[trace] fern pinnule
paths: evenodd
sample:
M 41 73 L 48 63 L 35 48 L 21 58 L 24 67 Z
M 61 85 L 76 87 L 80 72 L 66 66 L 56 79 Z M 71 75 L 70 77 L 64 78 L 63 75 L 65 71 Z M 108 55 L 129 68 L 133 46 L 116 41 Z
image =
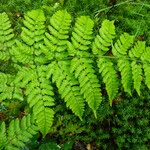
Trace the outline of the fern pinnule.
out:
M 13 29 L 11 29 L 11 24 L 9 20 L 8 15 L 5 13 L 0 13 L 0 60 L 4 60 L 5 61 L 9 59 L 10 58 L 9 51 L 9 50 L 14 43 L 14 39 L 12 38 L 14 38 Z
M 39 47 L 43 44 L 45 31 L 45 27 L 44 22 L 45 22 L 45 18 L 44 14 L 42 10 L 32 10 L 25 15 L 24 23 L 25 27 L 22 27 L 21 38 L 21 40 L 16 40 L 15 44 L 10 51 L 12 58 L 14 62 L 20 62 L 23 64 L 33 65 L 34 64 L 44 64 L 46 61 L 45 57 L 42 54 L 41 47 Z
M 146 47 L 144 52 L 143 52 L 141 56 L 141 60 L 144 62 L 150 63 L 150 47 Z
M 37 64 L 41 64 L 41 65 L 47 62 L 47 59 L 42 55 L 42 51 L 40 46 L 43 44 L 45 35 L 45 23 L 46 19 L 43 11 L 41 10 L 32 10 L 25 15 L 25 19 L 23 23 L 24 23 L 25 27 L 22 27 L 21 38 L 27 46 L 30 46 L 33 52 L 32 56 L 34 57 L 34 63 Z
M 131 92 L 132 88 L 132 70 L 131 61 L 130 61 L 127 59 L 123 57 L 122 59 L 118 59 L 117 63 L 119 71 L 121 74 L 121 82 L 123 86 L 125 92 L 127 92 L 130 96 L 132 92 L 132 90 Z
M 72 33 L 72 37 L 71 38 L 72 44 L 74 48 L 76 51 L 75 50 L 75 55 L 78 55 L 78 52 L 80 55 L 80 51 L 88 51 L 89 49 L 90 43 L 91 45 L 91 40 L 93 39 L 93 35 L 92 37 L 93 31 L 94 23 L 89 17 L 85 16 L 80 16 L 82 17 L 78 17 L 75 24 L 74 29 Z

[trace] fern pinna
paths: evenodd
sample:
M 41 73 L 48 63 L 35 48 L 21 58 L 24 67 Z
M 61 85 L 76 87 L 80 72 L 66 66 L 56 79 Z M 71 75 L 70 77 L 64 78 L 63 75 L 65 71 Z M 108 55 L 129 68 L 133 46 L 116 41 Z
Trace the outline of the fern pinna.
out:
M 133 90 L 137 91 L 139 97 L 141 93 L 141 86 L 144 82 L 150 90 L 150 48 L 145 46 L 145 42 L 141 41 L 135 42 L 134 37 L 124 32 L 117 41 L 116 38 L 114 21 L 104 20 L 98 33 L 94 34 L 94 22 L 87 16 L 81 16 L 76 19 L 75 24 L 72 29 L 71 20 L 71 15 L 65 10 L 58 10 L 50 19 L 49 24 L 47 27 L 46 18 L 42 10 L 33 10 L 25 14 L 24 18 L 21 36 L 14 38 L 13 29 L 12 31 L 10 22 L 6 13 L 0 14 L 0 61 L 2 62 L 10 60 L 14 66 L 17 72 L 16 74 L 7 74 L 4 72 L 0 72 L 0 79 L 1 83 L 0 87 L 0 102 L 11 100 L 26 101 L 34 121 L 34 125 L 44 136 L 48 133 L 52 125 L 55 112 L 55 97 L 58 96 L 54 90 L 57 86 L 58 93 L 60 94 L 60 101 L 63 99 L 69 109 L 82 120 L 86 104 L 90 107 L 93 112 L 95 117 L 97 117 L 97 111 L 102 100 L 103 94 L 102 86 L 104 85 L 108 96 L 109 102 L 111 106 L 113 101 L 118 95 L 122 85 L 125 92 L 132 96 Z M 23 138 L 22 128 L 19 124 L 20 120 L 15 120 L 10 123 L 17 127 L 16 131 L 12 126 L 5 130 L 5 123 L 1 123 L 1 130 L 0 137 L 4 136 L 4 142 L 0 143 L 2 147 L 8 147 L 7 149 L 14 147 L 18 148 L 23 147 L 24 143 L 31 137 L 32 133 L 28 134 L 27 138 Z M 9 144 L 9 140 L 11 136 L 15 136 L 17 142 Z M 27 123 L 27 126 L 32 128 L 31 123 Z M 25 129 L 26 134 L 29 131 Z M 15 135 L 21 135 L 17 138 Z

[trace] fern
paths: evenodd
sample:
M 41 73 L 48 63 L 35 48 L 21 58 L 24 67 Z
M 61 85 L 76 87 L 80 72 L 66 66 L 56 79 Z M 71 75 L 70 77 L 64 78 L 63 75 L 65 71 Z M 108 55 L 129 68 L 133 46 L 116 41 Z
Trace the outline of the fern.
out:
M 9 53 L 9 49 L 10 49 L 14 42 L 13 37 L 14 37 L 13 30 L 11 28 L 11 24 L 9 20 L 8 15 L 5 13 L 1 13 L 0 16 L 0 62 L 1 60 L 5 61 L 9 59 L 10 57 Z
M 51 64 L 49 65 L 48 78 L 52 77 L 53 82 L 56 83 L 57 89 L 58 87 L 58 92 L 60 93 L 62 98 L 65 100 L 67 107 L 71 108 L 74 113 L 81 119 L 83 114 L 84 108 L 84 100 L 81 94 L 80 93 L 80 88 L 78 87 L 78 83 L 72 73 L 69 72 L 70 64 L 69 66 L 70 61 L 61 61 L 61 59 L 65 59 L 68 55 L 67 48 L 67 40 L 69 36 L 67 35 L 69 32 L 71 20 L 71 16 L 65 11 L 58 11 L 57 13 L 53 15 L 50 21 L 51 26 L 48 26 L 50 33 L 46 33 L 46 37 L 44 40 L 45 46 L 42 46 L 46 54 L 48 53 L 47 59 L 52 60 Z M 57 61 L 52 61 L 56 59 Z M 51 55 L 50 57 L 48 56 Z
M 8 128 L 6 128 L 6 126 L 4 122 L 1 124 L 0 137 L 0 147 L 1 149 L 5 148 L 7 150 L 18 150 L 22 149 L 29 140 L 37 133 L 37 129 L 38 129 L 34 123 L 34 122 L 33 118 L 29 115 L 25 117 L 23 117 L 20 121 L 19 119 L 13 120 L 10 123 Z
M 66 45 L 68 37 L 69 37 L 68 35 L 71 23 L 71 18 L 70 14 L 66 13 L 68 12 L 64 10 L 65 11 L 59 11 L 54 14 L 50 19 L 50 25 L 48 26 L 49 32 L 50 33 L 46 32 L 45 34 L 46 38 L 45 36 L 44 41 L 45 45 L 40 48 L 42 48 L 42 52 L 44 53 L 46 58 L 49 60 L 50 60 L 54 59 L 52 60 L 59 59 L 57 60 L 64 59 L 68 56 L 67 49 L 67 45 Z
M 143 62 L 143 66 L 145 77 L 145 83 L 150 90 L 150 75 L 149 77 L 150 71 L 150 64 L 149 66 L 150 62 L 150 47 L 147 47 L 141 57 L 141 59 L 144 63 Z
M 25 68 L 18 72 L 18 75 L 15 81 L 15 84 L 21 87 L 26 89 L 25 94 L 27 97 L 27 102 L 28 102 L 30 107 L 33 108 L 33 113 L 35 117 L 36 121 L 40 131 L 42 132 L 43 136 L 44 136 L 48 133 L 49 129 L 52 124 L 53 120 L 54 112 L 50 107 L 54 105 L 54 101 L 53 97 L 54 93 L 53 94 L 53 89 L 49 80 L 46 79 L 46 67 L 44 66 L 38 66 L 35 68 L 31 69 Z
M 82 117 L 84 109 L 84 101 L 83 97 L 80 92 L 80 88 L 78 87 L 79 83 L 78 82 L 74 77 L 69 71 L 68 69 L 69 67 L 69 62 L 64 61 L 60 61 L 57 63 L 58 62 L 53 62 L 53 67 L 52 65 L 48 66 L 52 68 L 49 69 L 52 70 L 52 79 L 54 83 L 55 81 L 57 88 L 58 86 L 58 91 L 61 95 L 61 97 L 65 100 L 67 107 L 69 107 L 73 112 L 75 114 L 82 120 Z
M 92 36 L 93 31 L 93 27 L 94 25 L 93 21 L 89 18 L 85 16 L 83 16 L 78 18 L 75 24 L 74 31 L 73 30 L 71 39 L 72 43 L 68 46 L 73 48 L 69 48 L 69 52 L 71 56 L 72 54 L 76 57 L 71 60 L 71 68 L 70 70 L 72 74 L 73 72 L 75 76 L 78 80 L 80 84 L 81 90 L 81 92 L 86 100 L 90 108 L 93 110 L 95 117 L 97 116 L 96 114 L 96 110 L 97 110 L 102 100 L 100 88 L 100 85 L 97 76 L 95 75 L 95 71 L 93 67 L 93 60 L 89 58 L 81 58 L 84 57 L 90 56 L 90 52 L 89 50 L 91 42 L 92 38 L 93 40 L 93 34 Z
M 109 97 L 110 103 L 111 106 L 112 104 L 112 100 L 117 96 L 118 90 L 118 79 L 116 73 L 116 69 L 115 71 L 114 64 L 108 59 L 104 57 L 107 56 L 107 52 L 109 51 L 109 48 L 111 45 L 115 36 L 115 32 L 114 21 L 104 20 L 102 24 L 102 26 L 99 31 L 99 36 L 98 34 L 94 40 L 92 48 L 93 55 L 94 54 L 98 55 L 97 63 L 99 70 L 99 72 L 102 76 L 104 84 L 105 82 L 107 92 Z
M 107 95 L 103 93 L 104 89 L 108 94 L 110 106 L 118 95 L 118 91 L 121 92 L 121 87 L 123 87 L 123 91 L 131 95 L 134 89 L 140 97 L 141 93 L 141 87 L 144 82 L 150 90 L 150 47 L 146 47 L 145 42 L 139 41 L 138 42 L 134 41 L 134 37 L 126 33 L 124 33 L 117 39 L 113 42 L 116 36 L 115 30 L 114 21 L 104 20 L 97 36 L 93 33 L 94 23 L 89 17 L 85 16 L 78 17 L 75 22 L 75 25 L 71 25 L 71 16 L 66 10 L 58 11 L 52 16 L 48 23 L 42 10 L 33 10 L 25 14 L 24 18 L 21 36 L 14 38 L 13 32 L 10 27 L 11 25 L 7 15 L 4 13 L 0 14 L 0 61 L 5 61 L 9 60 L 15 68 L 17 73 L 11 74 L 0 72 L 0 102 L 5 101 L 11 101 L 16 100 L 21 102 L 23 101 L 27 102 L 26 107 L 28 107 L 35 123 L 32 122 L 30 116 L 24 117 L 20 122 L 18 119 L 11 122 L 7 131 L 5 123 L 1 123 L 0 142 L 2 148 L 11 149 L 19 149 L 23 148 L 26 142 L 36 133 L 33 128 L 41 132 L 45 137 L 47 133 L 49 133 L 52 125 L 55 112 L 55 96 L 59 96 L 54 93 L 53 85 L 60 95 L 60 100 L 64 100 L 68 108 L 72 110 L 72 112 L 82 120 L 86 108 L 85 101 L 91 109 L 96 117 L 103 96 Z M 102 86 L 104 82 L 105 87 Z
M 126 33 L 125 33 L 120 36 L 120 37 L 114 45 L 112 49 L 112 52 L 114 56 L 118 58 L 118 63 L 117 63 L 119 70 L 121 73 L 121 82 L 123 86 L 125 92 L 129 93 L 131 96 L 132 82 L 132 69 L 130 60 L 126 59 L 128 58 L 127 53 L 128 55 L 128 51 L 131 46 L 132 42 L 133 44 L 134 37 Z
M 25 19 L 23 23 L 24 23 L 25 27 L 22 27 L 21 37 L 22 41 L 16 40 L 15 44 L 10 52 L 13 57 L 13 60 L 17 62 L 21 62 L 21 63 L 30 65 L 37 64 L 42 64 L 46 61 L 44 57 L 40 54 L 42 53 L 40 47 L 41 44 L 43 43 L 45 31 L 45 27 L 44 22 L 45 22 L 45 18 L 44 14 L 42 10 L 31 10 L 33 11 L 29 12 L 25 15 Z
M 0 102 L 1 102 L 5 100 L 17 99 L 22 101 L 23 99 L 23 95 L 21 90 L 15 86 L 13 82 L 14 78 L 15 77 L 9 74 L 0 73 L 0 84 L 1 82 L 0 87 Z

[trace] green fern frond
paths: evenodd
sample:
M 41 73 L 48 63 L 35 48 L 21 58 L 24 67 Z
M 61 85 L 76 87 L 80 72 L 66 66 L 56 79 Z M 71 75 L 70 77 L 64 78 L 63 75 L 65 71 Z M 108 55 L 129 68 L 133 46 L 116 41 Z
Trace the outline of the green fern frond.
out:
M 137 92 L 139 96 L 140 94 L 140 88 L 142 80 L 142 65 L 141 64 L 137 64 L 136 61 L 132 61 L 131 65 L 132 67 L 132 71 L 133 77 L 132 75 L 134 82 L 134 88 Z
M 145 77 L 145 83 L 150 90 L 150 64 L 148 63 L 144 63 L 143 66 Z
M 93 35 L 93 31 L 94 23 L 89 17 L 85 16 L 80 16 L 82 17 L 78 17 L 75 24 L 74 29 L 72 33 L 72 37 L 71 38 L 72 44 L 75 50 L 74 52 L 69 51 L 70 54 L 71 52 L 71 54 L 75 52 L 75 56 L 76 55 L 80 57 L 81 56 L 80 53 L 84 53 L 84 51 L 88 51 L 90 47 L 91 41 L 93 38 L 92 33 Z M 70 48 L 69 50 L 71 50 Z
M 112 43 L 114 38 L 115 38 L 115 30 L 114 21 L 104 20 L 102 24 L 102 26 L 99 31 L 99 35 L 96 36 L 94 40 L 92 48 L 93 54 L 99 55 L 103 55 L 108 51 L 110 46 L 111 46 Z
M 14 99 L 23 100 L 23 97 L 21 89 L 16 87 L 15 86 L 13 82 L 14 78 L 12 75 L 3 73 L 0 73 L 0 84 L 1 82 L 0 87 L 0 102 L 4 100 L 10 99 Z
M 137 61 L 135 60 L 133 60 L 131 64 L 132 68 L 132 72 L 133 76 L 132 76 L 133 78 L 134 84 L 134 88 L 137 92 L 139 96 L 140 94 L 140 88 L 143 76 L 142 69 L 142 65 L 141 63 L 137 63 Z M 137 41 L 139 42 L 136 42 L 133 48 L 129 51 L 129 55 L 130 57 L 135 59 L 140 59 L 142 55 L 145 51 L 145 42 L 141 41 Z
M 44 66 L 37 66 L 37 67 L 30 69 L 25 68 L 20 71 L 17 76 L 15 81 L 16 85 L 21 86 L 21 87 L 27 89 L 25 90 L 25 94 L 27 97 L 27 102 L 28 102 L 30 107 L 33 108 L 33 113 L 35 117 L 39 129 L 42 133 L 44 137 L 47 133 L 48 133 L 49 129 L 52 124 L 54 115 L 54 111 L 50 107 L 54 105 L 54 101 L 53 97 L 54 93 L 53 94 L 53 89 L 49 80 L 47 79 L 46 78 L 46 67 Z
M 46 19 L 43 11 L 41 10 L 33 10 L 29 12 L 25 15 L 25 20 L 23 22 L 25 26 L 26 27 L 22 27 L 21 39 L 29 46 L 31 46 L 31 50 L 29 47 L 29 53 L 32 51 L 33 51 L 34 63 L 39 64 L 43 64 L 47 61 L 45 57 L 42 55 L 42 51 L 40 45 L 42 45 L 44 41 L 45 33 L 45 23 Z M 24 58 L 28 58 L 29 54 L 28 53 L 27 56 Z
M 24 23 L 25 27 L 22 28 L 22 30 L 21 37 L 24 42 L 29 45 L 29 46 L 34 45 L 35 48 L 38 48 L 39 46 L 40 41 L 44 39 L 45 28 L 44 21 L 45 23 L 45 18 L 44 14 L 42 10 L 33 10 L 29 12 L 25 15 L 25 19 L 23 23 Z
M 150 47 L 146 47 L 145 51 L 144 52 L 141 57 L 141 59 L 143 62 L 143 66 L 145 78 L 145 83 L 150 90 Z
M 54 83 L 55 81 L 57 88 L 58 86 L 58 90 L 61 95 L 61 97 L 65 100 L 67 107 L 69 107 L 73 112 L 75 114 L 82 120 L 82 116 L 84 111 L 84 99 L 80 92 L 80 89 L 78 85 L 79 84 L 77 80 L 74 77 L 69 71 L 68 69 L 70 65 L 69 66 L 69 62 L 65 61 L 59 61 L 58 63 L 56 62 L 52 72 L 53 74 L 52 79 Z
M 83 94 L 85 99 L 89 106 L 92 110 L 94 113 L 95 117 L 97 116 L 96 112 L 102 100 L 101 90 L 100 89 L 100 85 L 96 75 L 95 76 L 95 71 L 92 66 L 93 61 L 89 59 L 83 58 L 73 58 L 71 62 L 71 70 L 70 68 L 71 73 L 74 73 L 76 78 L 77 78 L 80 84 L 81 92 L 81 94 Z
M 125 92 L 129 93 L 131 96 L 132 82 L 132 77 L 131 62 L 127 59 L 128 57 L 128 53 L 129 49 L 132 45 L 134 39 L 135 38 L 127 33 L 125 33 L 120 36 L 120 37 L 114 45 L 112 49 L 112 52 L 115 57 L 118 57 L 118 61 L 117 65 L 121 74 L 121 82 L 123 86 Z
M 0 13 L 0 60 L 5 60 L 5 61 L 9 59 L 10 58 L 9 53 L 9 48 L 11 48 L 11 47 L 14 43 L 13 36 L 14 38 L 13 30 L 11 28 L 11 24 L 9 20 L 8 15 L 5 13 Z
M 50 19 L 50 25 L 48 26 L 49 32 L 50 33 L 45 33 L 46 37 L 44 40 L 44 42 L 46 46 L 44 47 L 42 47 L 44 53 L 48 60 L 51 60 L 52 58 L 52 57 L 59 60 L 61 59 L 65 59 L 68 55 L 67 48 L 67 40 L 69 37 L 68 33 L 69 33 L 71 22 L 71 17 L 69 13 L 65 10 L 61 11 L 57 11 Z
M 11 121 L 8 128 L 6 130 L 6 126 L 4 122 L 1 124 L 0 141 L 2 141 L 5 142 L 1 144 L 1 142 L 0 143 L 0 147 L 4 148 L 4 146 L 6 150 L 18 150 L 22 149 L 29 140 L 36 134 L 38 129 L 36 125 L 35 124 L 34 120 L 32 116 L 29 115 L 24 117 L 20 120 L 19 119 L 13 120 Z
M 141 58 L 141 56 L 145 51 L 145 47 L 146 49 L 145 45 L 145 41 L 139 41 L 137 42 L 136 42 L 134 46 L 129 52 L 129 56 L 132 58 Z
M 110 106 L 112 106 L 112 102 L 115 97 L 117 96 L 118 92 L 118 87 L 119 85 L 116 71 L 115 70 L 114 65 L 109 59 L 105 58 L 102 58 L 97 61 L 97 62 L 99 69 L 99 71 L 103 78 L 103 82 L 104 82 L 106 86 L 106 90 L 108 94 L 110 103 Z
M 132 85 L 132 80 L 133 82 L 132 77 L 132 72 L 131 63 L 128 59 L 122 58 L 123 59 L 118 59 L 117 66 L 118 64 L 118 68 L 121 74 L 121 82 L 123 86 L 125 92 L 126 92 L 131 95 Z
M 110 103 L 111 107 L 112 105 L 112 101 L 116 96 L 118 92 L 118 87 L 117 74 L 115 70 L 114 65 L 109 59 L 103 58 L 98 57 L 97 62 L 97 64 L 99 69 L 99 73 L 102 75 L 103 81 L 104 82 L 106 86 L 106 90 L 108 94 Z M 95 54 L 99 56 L 104 56 L 105 58 L 105 55 L 112 43 L 114 38 L 115 38 L 115 30 L 114 21 L 104 20 L 102 24 L 102 26 L 99 31 L 99 35 L 96 36 L 93 43 L 92 47 L 92 51 L 94 55 Z
M 34 56 L 33 58 L 34 49 L 23 43 L 18 40 L 17 41 L 16 39 L 15 44 L 10 51 L 10 53 L 12 56 L 12 60 L 15 62 L 20 62 L 24 64 L 33 65 L 34 63 Z
M 118 57 L 122 57 L 127 55 L 128 53 L 128 51 L 132 44 L 134 39 L 134 36 L 132 36 L 127 33 L 123 33 L 114 45 L 112 49 L 112 52 L 114 56 Z
M 144 63 L 145 61 L 149 63 L 150 63 L 150 47 L 146 47 L 146 48 L 141 57 L 141 59 Z
M 22 41 L 16 40 L 15 44 L 10 51 L 12 58 L 14 62 L 21 62 L 21 63 L 30 65 L 37 64 L 43 64 L 46 62 L 46 58 L 42 55 L 42 51 L 40 46 L 43 44 L 45 35 L 45 27 L 44 22 L 45 24 L 45 18 L 44 14 L 42 10 L 32 10 L 25 15 L 25 19 L 23 22 L 25 27 L 22 27 L 21 37 Z
M 48 26 L 47 33 L 45 26 L 46 19 L 42 10 L 33 10 L 25 14 L 24 25 L 21 34 L 21 38 L 17 37 L 14 39 L 9 19 L 5 13 L 0 14 L 0 61 L 6 61 L 10 58 L 12 64 L 18 73 L 11 75 L 0 72 L 0 102 L 4 100 L 13 100 L 15 99 L 27 102 L 25 107 L 29 107 L 29 112 L 33 114 L 33 119 L 29 116 L 25 117 L 20 121 L 17 119 L 12 121 L 8 127 L 8 130 L 4 122 L 0 126 L 0 149 L 13 150 L 23 149 L 25 143 L 29 141 L 38 129 L 45 137 L 47 133 L 49 133 L 52 125 L 55 112 L 53 108 L 55 102 L 54 97 L 53 86 L 56 86 L 61 97 L 72 112 L 82 120 L 83 115 L 85 108 L 85 100 L 91 109 L 96 117 L 98 108 L 102 100 L 101 85 L 102 85 L 101 76 L 105 86 L 105 87 L 109 100 L 111 107 L 113 100 L 118 96 L 119 81 L 121 81 L 125 92 L 132 94 L 132 90 L 135 89 L 139 96 L 141 93 L 141 86 L 144 81 L 150 90 L 150 47 L 145 47 L 145 42 L 139 41 L 132 46 L 135 37 L 126 33 L 122 34 L 113 46 L 113 41 L 116 35 L 115 30 L 114 21 L 104 20 L 98 34 L 94 38 L 93 28 L 95 23 L 89 17 L 83 16 L 77 18 L 74 27 L 71 26 L 71 15 L 65 10 L 57 11 L 50 19 L 50 23 Z M 118 74 L 121 75 L 121 80 L 118 75 Z M 70 35 L 70 31 L 72 31 L 71 37 Z M 117 63 L 114 62 L 115 59 Z
M 7 143 L 7 139 L 6 130 L 6 126 L 4 122 L 2 122 L 0 126 L 0 149 L 3 149 Z
M 86 101 L 94 113 L 95 117 L 97 116 L 96 112 L 102 100 L 100 86 L 97 76 L 95 75 L 95 71 L 93 67 L 93 60 L 89 58 L 81 58 L 83 57 L 90 56 L 90 52 L 89 51 L 91 43 L 91 41 L 93 38 L 93 28 L 94 24 L 92 20 L 88 17 L 84 16 L 82 16 L 78 18 L 75 24 L 71 39 L 72 43 L 70 43 L 70 47 L 71 46 L 73 51 L 72 52 L 70 48 L 68 51 L 72 56 L 73 52 L 76 57 L 71 60 L 71 70 L 70 68 L 71 73 L 73 73 L 78 80 L 80 85 L 81 90 L 81 94 L 83 94 Z

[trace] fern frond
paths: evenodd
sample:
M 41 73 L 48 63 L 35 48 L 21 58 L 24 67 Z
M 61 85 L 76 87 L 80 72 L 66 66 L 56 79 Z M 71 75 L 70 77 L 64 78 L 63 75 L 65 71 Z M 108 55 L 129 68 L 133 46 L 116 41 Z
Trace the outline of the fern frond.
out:
M 92 48 L 93 54 L 99 55 L 103 55 L 108 51 L 110 46 L 111 46 L 112 43 L 114 38 L 115 38 L 115 30 L 114 21 L 105 20 L 102 22 L 102 26 L 99 31 L 99 35 L 96 36 L 94 40 Z
M 42 10 L 33 10 L 29 12 L 25 15 L 25 20 L 23 22 L 25 26 L 26 27 L 22 27 L 21 39 L 29 46 L 31 46 L 31 49 L 34 49 L 32 50 L 29 49 L 30 51 L 28 52 L 33 51 L 34 62 L 37 64 L 43 64 L 47 61 L 45 57 L 42 55 L 42 51 L 40 46 L 43 44 L 45 35 L 45 23 L 46 19 Z M 28 54 L 25 58 L 29 56 Z
M 110 106 L 112 106 L 112 102 L 115 97 L 117 96 L 118 92 L 118 87 L 119 85 L 116 71 L 115 70 L 114 65 L 109 59 L 105 58 L 102 58 L 97 61 L 97 62 L 99 69 L 99 71 L 103 78 L 103 82 L 104 82 L 106 86 L 106 90 L 108 94 L 110 102 Z
M 29 46 L 34 45 L 35 48 L 38 48 L 39 46 L 40 41 L 44 39 L 45 28 L 44 24 L 45 20 L 45 18 L 44 14 L 42 10 L 33 10 L 29 12 L 25 15 L 25 19 L 23 23 L 24 23 L 25 27 L 22 28 L 22 30 L 21 37 L 24 42 L 29 45 Z
M 92 33 L 93 35 L 93 29 L 94 23 L 89 17 L 85 16 L 80 16 L 82 17 L 78 17 L 75 24 L 74 29 L 72 33 L 72 37 L 71 38 L 72 44 L 75 50 L 75 55 L 79 56 L 80 58 L 80 53 L 84 53 L 84 51 L 88 51 L 90 47 L 91 41 L 93 38 Z M 70 50 L 69 53 L 72 53 Z
M 92 110 L 94 113 L 95 117 L 97 116 L 96 113 L 97 110 L 102 100 L 101 90 L 100 89 L 100 85 L 96 75 L 95 76 L 95 71 L 92 66 L 93 61 L 89 59 L 81 58 L 73 58 L 71 62 L 71 69 L 70 71 L 75 74 L 75 76 L 78 80 L 80 84 L 81 92 L 86 100 L 89 106 Z
M 102 75 L 103 81 L 104 82 L 106 86 L 106 90 L 108 94 L 110 102 L 110 105 L 112 105 L 112 101 L 116 96 L 118 92 L 118 86 L 117 77 L 116 73 L 117 74 L 115 70 L 114 65 L 109 59 L 101 58 L 99 57 L 97 60 L 97 64 L 99 69 L 99 73 Z M 114 21 L 104 20 L 102 24 L 102 26 L 99 31 L 99 35 L 96 36 L 93 43 L 92 48 L 93 55 L 94 54 L 101 56 L 105 55 L 112 43 L 114 38 L 115 38 L 115 30 Z
M 44 42 L 46 46 L 44 47 L 42 47 L 44 53 L 48 60 L 51 60 L 53 55 L 53 58 L 60 60 L 60 59 L 64 59 L 68 56 L 67 47 L 67 40 L 69 36 L 68 34 L 70 29 L 71 21 L 71 17 L 69 13 L 65 10 L 61 10 L 63 11 L 57 11 L 50 19 L 50 25 L 48 26 L 49 32 L 50 33 L 45 33 L 46 37 L 44 40 Z
M 35 124 L 34 119 L 29 115 L 24 117 L 20 120 L 19 119 L 13 120 L 11 121 L 7 130 L 6 131 L 6 126 L 4 122 L 1 125 L 0 140 L 0 145 L 3 140 L 2 146 L 1 144 L 0 147 L 4 148 L 4 146 L 6 150 L 18 150 L 22 149 L 29 140 L 36 134 L 38 129 L 36 125 Z M 5 137 L 2 137 L 3 136 Z
M 143 66 L 145 78 L 145 83 L 150 90 L 150 47 L 146 47 L 145 51 L 144 52 L 141 57 L 141 59 L 143 62 Z
M 118 57 L 122 57 L 127 55 L 128 53 L 128 51 L 132 44 L 134 39 L 134 36 L 132 36 L 127 33 L 123 33 L 114 45 L 112 49 L 112 52 L 114 56 Z
M 145 83 L 150 90 L 150 64 L 148 63 L 144 63 L 143 66 L 145 77 Z
M 21 37 L 22 41 L 16 40 L 15 44 L 10 52 L 13 57 L 13 61 L 16 62 L 20 62 L 23 64 L 33 65 L 34 64 L 43 64 L 46 62 L 46 58 L 42 55 L 42 51 L 40 46 L 43 44 L 45 33 L 45 27 L 44 22 L 45 24 L 45 18 L 44 14 L 42 10 L 32 10 L 25 15 L 25 18 L 23 22 L 25 27 L 22 27 Z
M 114 45 L 112 49 L 112 52 L 115 57 L 118 57 L 118 60 L 117 65 L 121 74 L 121 82 L 123 86 L 125 92 L 129 93 L 131 96 L 132 82 L 132 75 L 131 62 L 127 59 L 128 57 L 128 53 L 129 49 L 131 46 L 133 42 L 134 39 L 135 38 L 127 33 L 125 33 L 120 36 L 120 37 Z
M 19 62 L 24 64 L 33 65 L 34 63 L 34 58 L 33 53 L 34 55 L 34 49 L 23 43 L 18 40 L 17 41 L 16 39 L 15 44 L 10 51 L 10 53 L 12 56 L 13 61 L 15 62 Z
M 143 73 L 142 72 L 142 64 L 136 62 L 138 61 L 134 60 L 133 60 L 131 64 L 132 68 L 132 72 L 133 76 L 132 75 L 134 82 L 134 88 L 137 92 L 139 96 L 140 94 L 140 88 L 142 80 Z M 129 52 L 129 56 L 132 58 L 136 59 L 140 59 L 142 55 L 145 51 L 145 42 L 141 41 L 137 41 L 139 42 L 136 42 L 134 46 Z
M 0 102 L 7 99 L 11 100 L 9 99 L 14 99 L 23 100 L 23 97 L 21 89 L 16 87 L 15 86 L 13 83 L 14 78 L 13 76 L 8 74 L 0 73 L 0 84 L 1 82 L 0 87 Z
M 54 93 L 53 94 L 53 89 L 49 80 L 47 79 L 46 78 L 46 67 L 44 66 L 37 66 L 37 67 L 30 69 L 26 69 L 28 68 L 23 69 L 19 72 L 16 80 L 15 81 L 16 84 L 20 84 L 21 87 L 27 89 L 25 90 L 25 94 L 27 97 L 27 102 L 28 102 L 30 107 L 33 108 L 33 113 L 35 117 L 39 129 L 42 133 L 44 137 L 47 133 L 48 133 L 49 129 L 52 124 L 54 115 L 54 112 L 50 107 L 54 105 L 54 101 L 53 97 Z
M 14 38 L 13 30 L 11 28 L 11 24 L 9 20 L 8 15 L 5 13 L 0 13 L 0 60 L 5 60 L 5 61 L 9 59 L 10 55 L 9 57 L 9 50 L 14 43 L 13 36 Z
M 134 46 L 129 52 L 129 56 L 132 58 L 141 58 L 141 56 L 145 51 L 145 41 L 140 41 L 136 42 Z
M 84 111 L 84 99 L 80 92 L 80 89 L 78 85 L 79 84 L 77 80 L 74 77 L 69 71 L 68 69 L 70 65 L 69 66 L 69 62 L 65 61 L 59 61 L 58 63 L 56 62 L 52 71 L 52 79 L 54 83 L 55 81 L 57 88 L 58 86 L 58 90 L 61 95 L 61 97 L 65 100 L 67 107 L 69 107 L 73 112 L 76 115 L 82 120 L 82 116 Z
M 141 57 L 141 59 L 144 63 L 145 61 L 149 63 L 150 63 L 150 47 L 146 47 L 146 48 Z
M 140 94 L 140 88 L 142 80 L 142 65 L 141 64 L 137 64 L 136 61 L 132 61 L 131 65 L 132 67 L 132 71 L 133 77 L 132 75 L 134 82 L 134 88 L 137 92 L 139 96 Z
M 81 94 L 83 94 L 86 101 L 94 113 L 95 117 L 97 116 L 96 112 L 102 100 L 100 87 L 97 76 L 95 75 L 95 71 L 93 67 L 93 60 L 89 58 L 81 58 L 83 57 L 90 56 L 90 51 L 89 51 L 91 43 L 92 38 L 93 40 L 93 34 L 92 36 L 94 23 L 93 22 L 90 18 L 85 16 L 82 16 L 78 18 L 75 24 L 71 39 L 72 43 L 70 43 L 70 45 L 72 48 L 73 49 L 69 49 L 69 52 L 72 56 L 73 52 L 76 57 L 71 60 L 71 70 L 70 68 L 71 73 L 73 73 L 78 80 L 80 85 L 81 90 Z
M 7 143 L 7 139 L 6 130 L 6 126 L 4 122 L 2 122 L 0 126 L 0 149 L 3 149 Z
M 118 64 L 118 68 L 121 74 L 121 82 L 123 86 L 125 92 L 126 92 L 131 95 L 132 85 L 132 80 L 133 82 L 132 77 L 132 68 L 131 63 L 128 59 L 122 58 L 123 59 L 118 59 L 117 66 Z

